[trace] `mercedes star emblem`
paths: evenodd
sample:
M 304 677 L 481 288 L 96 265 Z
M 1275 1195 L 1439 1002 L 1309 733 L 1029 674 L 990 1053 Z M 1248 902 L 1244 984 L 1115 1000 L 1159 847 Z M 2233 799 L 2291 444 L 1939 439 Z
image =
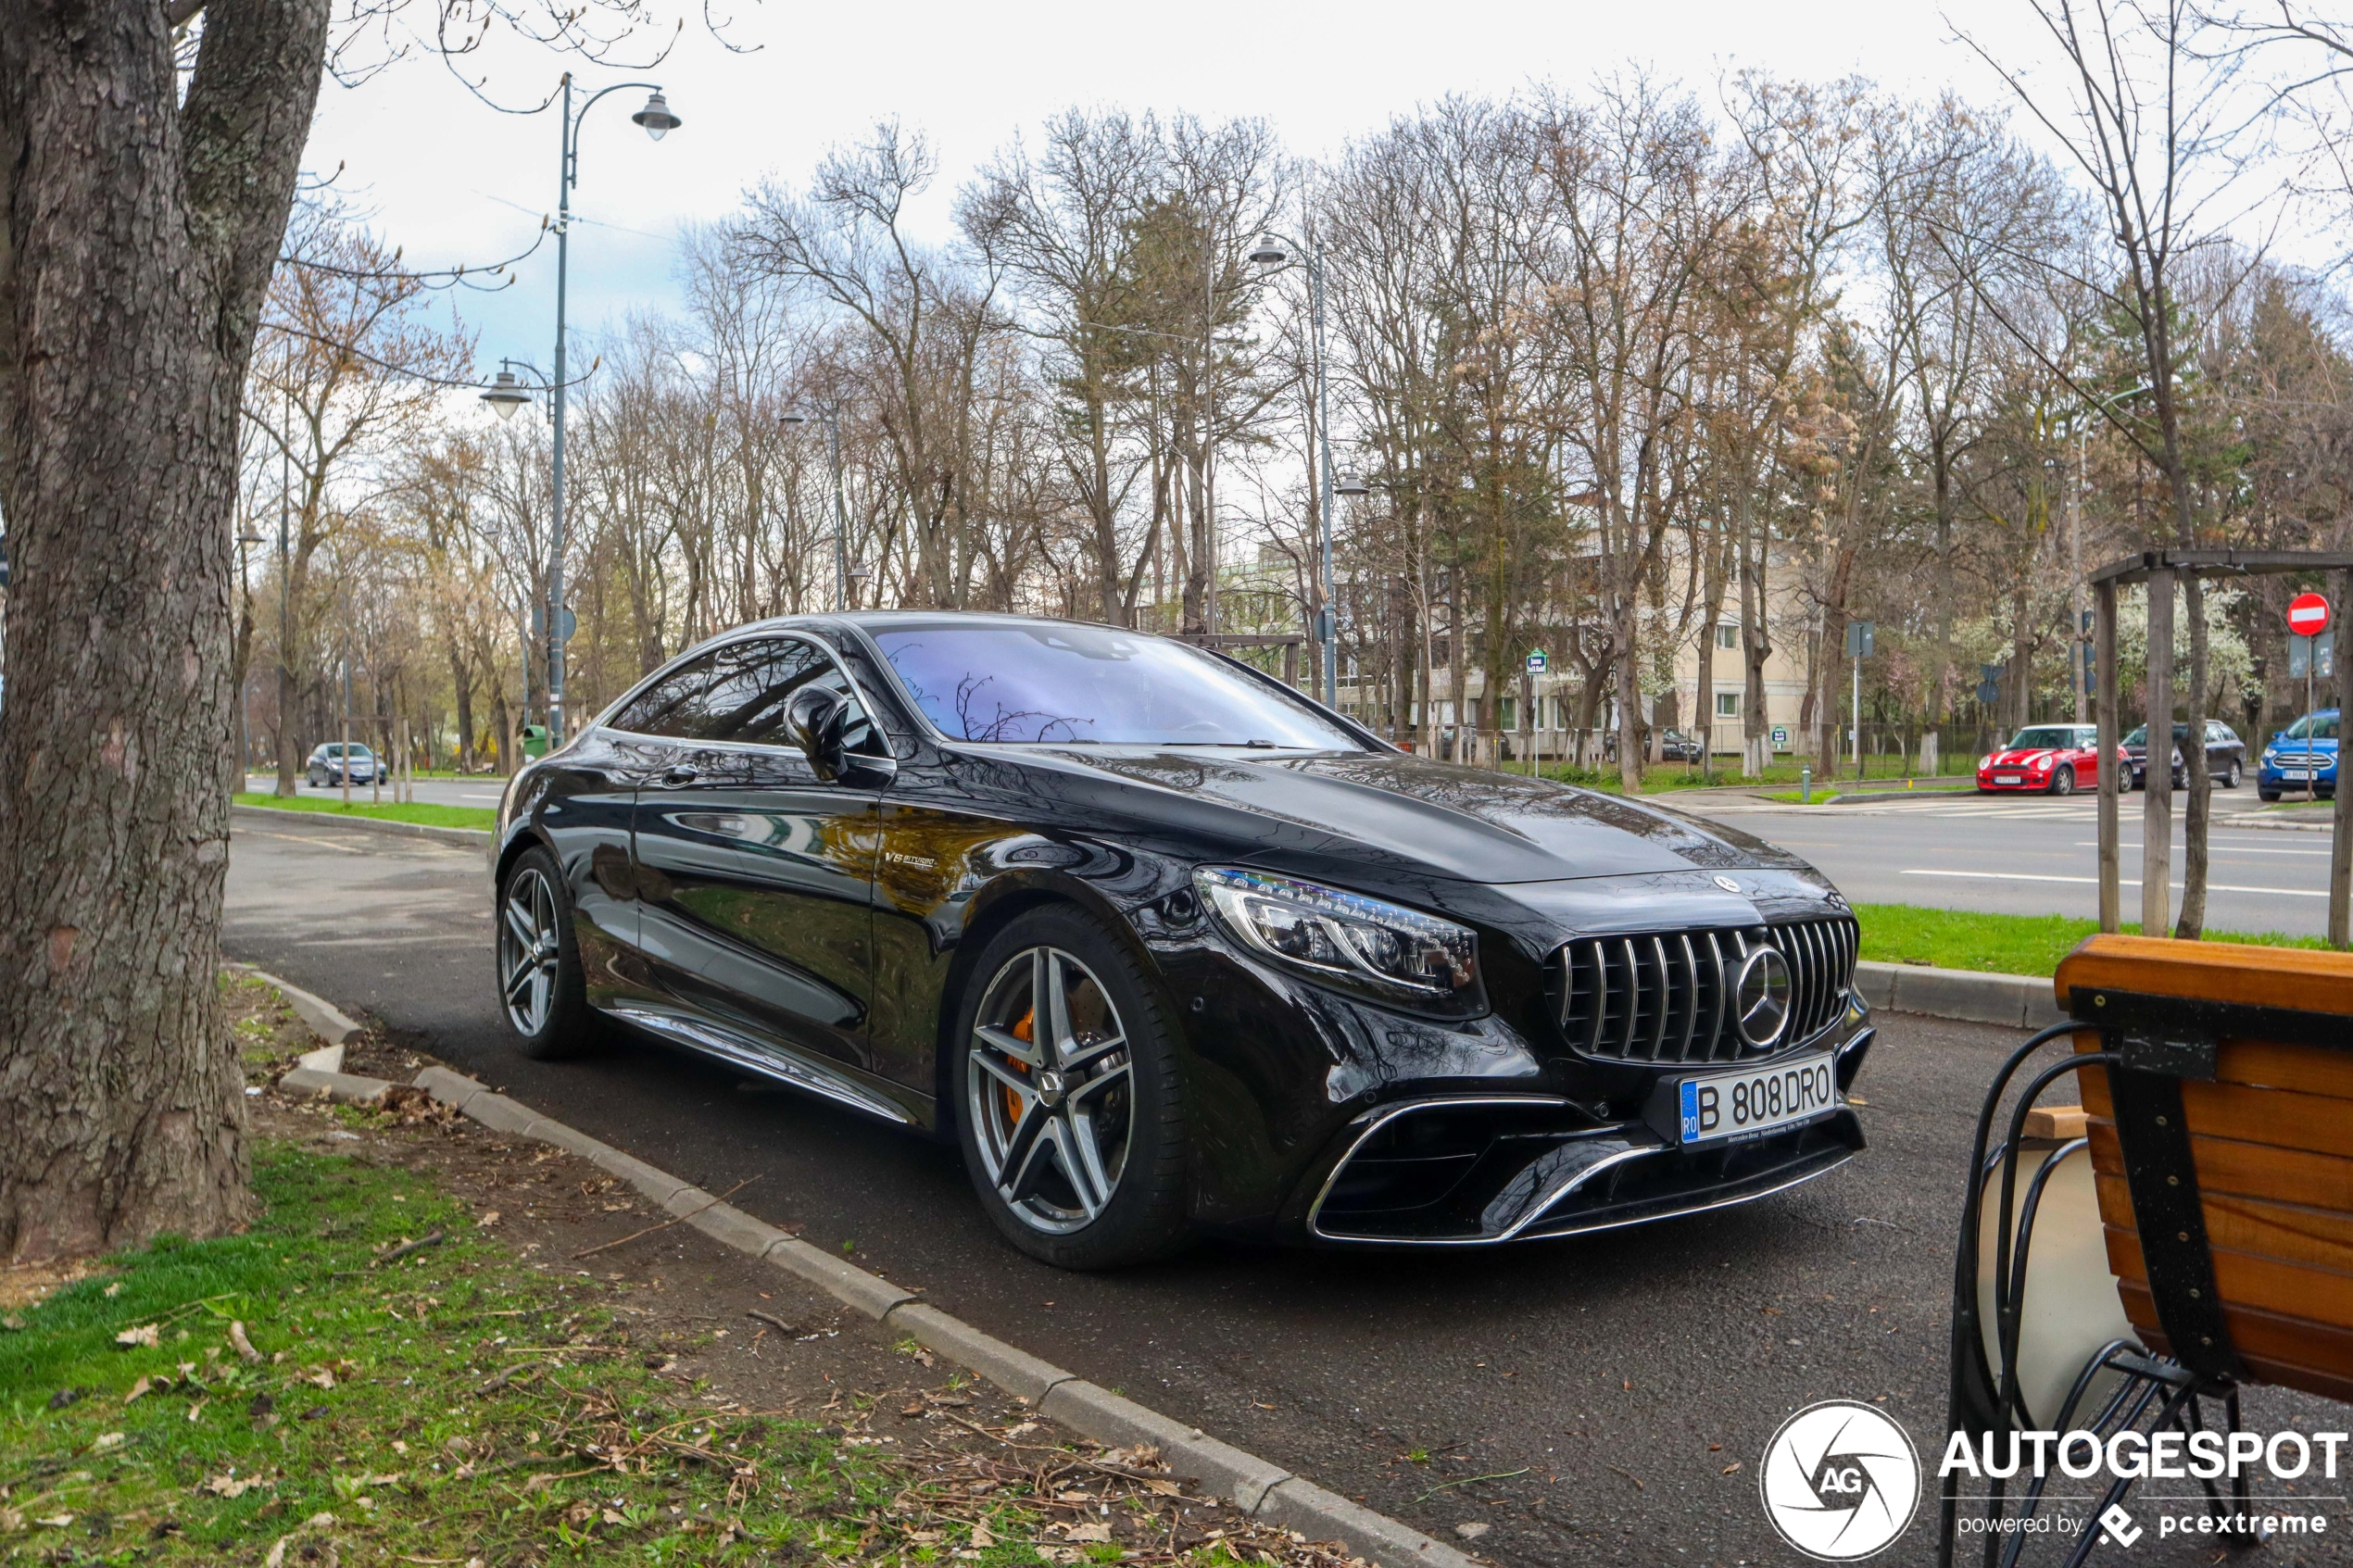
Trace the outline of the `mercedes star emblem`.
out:
M 1735 1024 L 1742 1040 L 1752 1048 L 1766 1048 L 1779 1040 L 1787 1026 L 1792 1006 L 1792 977 L 1786 959 L 1776 948 L 1762 946 L 1751 951 L 1741 967 L 1735 985 Z
M 1718 887 L 1729 893 L 1738 894 L 1743 890 L 1735 879 L 1726 875 L 1717 874 L 1712 879 Z

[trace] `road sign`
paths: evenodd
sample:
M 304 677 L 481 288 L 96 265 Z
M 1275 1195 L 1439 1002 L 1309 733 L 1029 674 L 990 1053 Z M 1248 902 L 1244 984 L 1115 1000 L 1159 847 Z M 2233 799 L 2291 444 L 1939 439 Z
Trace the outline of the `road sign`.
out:
M 1868 621 L 1855 621 L 1848 623 L 1846 630 L 1846 653 L 1849 658 L 1859 659 L 1873 657 L 1875 623 Z
M 573 639 L 576 631 L 577 621 L 576 613 L 567 607 L 562 609 L 558 622 L 561 640 L 567 643 Z M 545 635 L 546 619 L 544 608 L 535 606 L 531 617 L 531 634 L 535 639 Z
M 2296 636 L 2292 638 L 2289 646 L 2290 661 L 2288 673 L 2292 679 L 2304 679 L 2310 673 L 2324 679 L 2333 677 L 2333 647 L 2334 633 L 2324 632 L 2316 637 Z
M 1982 705 L 1993 705 L 1999 697 L 1999 687 L 1997 682 L 1991 680 L 1981 681 L 1976 690 L 1977 700 Z
M 1771 731 L 1771 745 L 1776 748 L 1785 748 L 1789 742 L 1788 730 L 1784 727 L 1774 727 Z
M 2287 618 L 2290 631 L 2297 635 L 2307 637 L 2316 636 L 2329 626 L 2330 608 L 2326 599 L 2318 593 L 2304 593 L 2293 599 L 2287 608 Z
M 1525 671 L 1530 675 L 1542 675 L 1547 671 L 1549 665 L 1548 655 L 1541 649 L 1529 652 L 1525 659 Z

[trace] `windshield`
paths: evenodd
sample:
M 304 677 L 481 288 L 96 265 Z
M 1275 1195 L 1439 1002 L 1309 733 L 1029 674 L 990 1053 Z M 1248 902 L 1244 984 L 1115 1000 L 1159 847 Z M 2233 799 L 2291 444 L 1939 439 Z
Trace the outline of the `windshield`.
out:
M 2069 727 L 2045 726 L 2025 729 L 2020 732 L 2011 743 L 2011 749 L 2070 748 L 2091 744 L 2091 732 L 2076 732 Z
M 1171 641 L 1108 627 L 1012 622 L 1001 624 L 946 623 L 876 631 L 875 640 L 925 714 L 945 735 L 962 740 L 1007 743 L 1274 746 L 1362 750 L 1360 741 L 1297 699 L 1248 677 L 1206 652 Z
M 2338 735 L 2338 718 L 2334 712 L 2300 718 L 2284 733 L 2286 739 L 2336 739 Z

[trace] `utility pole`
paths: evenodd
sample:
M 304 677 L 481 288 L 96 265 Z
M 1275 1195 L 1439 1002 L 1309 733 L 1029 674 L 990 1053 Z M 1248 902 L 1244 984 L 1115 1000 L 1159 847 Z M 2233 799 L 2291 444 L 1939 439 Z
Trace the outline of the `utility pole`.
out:
M 2086 636 L 2087 618 L 2082 602 L 2083 578 L 2082 560 L 2082 496 L 2084 480 L 2083 453 L 2083 432 L 2079 425 L 2077 433 L 2077 461 L 2074 483 L 2070 492 L 2070 602 L 2071 639 L 2070 684 L 2074 698 L 2074 721 L 2079 726 L 2089 722 L 2091 658 L 2089 652 L 2091 645 Z M 2110 766 L 2109 759 L 2103 756 L 2100 766 Z

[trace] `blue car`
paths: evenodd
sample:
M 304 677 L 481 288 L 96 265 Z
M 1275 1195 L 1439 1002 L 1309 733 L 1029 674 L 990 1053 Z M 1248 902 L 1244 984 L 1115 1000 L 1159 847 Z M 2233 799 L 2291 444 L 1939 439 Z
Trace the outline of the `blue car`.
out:
M 2336 784 L 2339 723 L 2338 710 L 2325 709 L 2299 719 L 2271 740 L 2261 756 L 2258 783 L 2260 799 L 2276 802 L 2284 793 L 2301 794 L 2309 783 L 2320 797 L 2334 797 Z

